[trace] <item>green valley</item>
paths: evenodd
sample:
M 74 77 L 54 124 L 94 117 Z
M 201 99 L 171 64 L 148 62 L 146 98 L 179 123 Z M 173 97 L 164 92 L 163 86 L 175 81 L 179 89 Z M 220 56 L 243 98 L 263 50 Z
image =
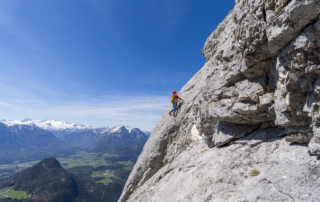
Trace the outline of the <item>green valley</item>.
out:
M 105 177 L 105 180 L 100 180 L 96 182 L 105 184 L 112 181 L 112 178 L 116 179 L 117 177 L 113 175 L 114 171 L 113 168 L 124 167 L 128 171 L 134 164 L 133 160 L 125 161 L 114 162 L 110 161 L 104 159 L 107 158 L 119 158 L 121 155 L 105 153 L 106 154 L 100 153 L 89 153 L 82 151 L 68 157 L 62 158 L 57 158 L 61 166 L 65 169 L 75 169 L 80 168 L 92 170 L 92 175 L 89 177 Z M 22 163 L 16 162 L 12 164 L 0 165 L 0 180 L 6 178 L 15 173 L 17 173 L 38 163 L 40 161 L 33 161 L 27 162 Z M 96 169 L 100 170 L 104 168 L 109 169 L 108 171 L 93 171 Z
M 113 152 L 115 153 L 89 152 L 81 151 L 69 156 L 61 158 L 47 158 L 41 161 L 21 162 L 15 162 L 11 164 L 0 165 L 0 189 L 3 193 L 0 194 L 0 201 L 32 201 L 36 198 L 41 198 L 41 201 L 61 200 L 62 201 L 78 201 L 80 196 L 87 201 L 95 201 L 103 197 L 105 202 L 116 202 L 120 195 L 127 179 L 144 145 L 140 145 L 136 145 Z M 69 190 L 75 190 L 70 192 Z
M 0 201 L 18 201 L 22 200 L 27 201 L 32 201 L 42 199 L 39 201 L 80 201 L 96 201 L 99 199 L 103 198 L 103 201 L 110 202 L 115 202 L 120 195 L 127 179 L 128 175 L 123 173 L 129 172 L 123 169 L 126 165 L 108 161 L 103 159 L 106 155 L 98 154 L 94 154 L 80 153 L 64 160 L 67 167 L 69 163 L 75 166 L 68 169 L 63 168 L 58 160 L 54 158 L 47 158 L 39 162 L 33 166 L 11 176 L 5 179 L 0 182 Z M 95 162 L 96 167 L 90 166 L 90 162 Z
M 38 154 L 31 156 L 27 156 L 22 152 L 19 157 L 11 160 L 4 155 L 3 158 L 7 164 L 0 164 L 0 189 L 2 189 L 0 196 L 0 202 L 24 201 L 29 202 L 66 201 L 71 202 L 80 201 L 93 202 L 98 201 L 113 202 L 117 201 L 130 174 L 143 148 L 145 142 L 147 138 L 141 130 L 137 129 L 131 129 L 124 126 L 120 126 L 113 129 L 97 128 L 99 129 L 87 129 L 80 132 L 71 134 L 69 140 L 70 153 L 56 150 L 52 153 L 48 150 L 46 154 Z M 27 140 L 35 135 L 48 135 L 54 139 L 54 136 L 39 128 L 34 126 L 11 126 L 7 127 L 2 125 L 3 131 L 7 131 L 3 137 L 7 138 L 15 135 L 23 137 Z M 55 139 L 58 146 L 64 146 L 59 140 Z M 12 144 L 4 140 L 3 144 L 7 145 Z

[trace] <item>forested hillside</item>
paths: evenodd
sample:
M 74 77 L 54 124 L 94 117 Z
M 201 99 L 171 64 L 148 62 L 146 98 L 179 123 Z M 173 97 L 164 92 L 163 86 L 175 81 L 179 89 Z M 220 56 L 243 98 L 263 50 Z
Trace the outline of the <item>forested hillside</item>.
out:
M 125 180 L 129 173 L 125 174 L 124 179 L 118 178 L 106 185 L 94 182 L 99 179 L 89 177 L 93 171 L 85 168 L 79 169 L 66 170 L 62 168 L 57 160 L 53 158 L 46 158 L 34 166 L 10 177 L 0 183 L 0 189 L 7 187 L 13 187 L 13 190 L 18 191 L 22 191 L 31 196 L 31 198 L 22 200 L 2 199 L 2 201 L 20 201 L 41 202 L 52 201 L 71 202 L 95 202 L 97 201 L 114 202 L 118 199 L 124 186 Z

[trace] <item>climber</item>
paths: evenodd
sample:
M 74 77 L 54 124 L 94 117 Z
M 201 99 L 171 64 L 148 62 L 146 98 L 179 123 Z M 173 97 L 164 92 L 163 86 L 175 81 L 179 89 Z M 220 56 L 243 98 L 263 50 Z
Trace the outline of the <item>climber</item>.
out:
M 175 113 L 177 109 L 179 100 L 184 101 L 184 100 L 179 97 L 176 93 L 176 91 L 173 91 L 171 98 L 171 101 L 173 105 L 173 109 L 169 112 L 170 117 L 172 112 L 173 117 L 174 115 L 175 117 Z

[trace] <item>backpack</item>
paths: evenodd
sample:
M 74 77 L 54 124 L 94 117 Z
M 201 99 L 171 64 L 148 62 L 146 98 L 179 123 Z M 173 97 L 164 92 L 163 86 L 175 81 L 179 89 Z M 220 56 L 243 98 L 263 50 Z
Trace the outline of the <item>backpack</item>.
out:
M 172 101 L 170 102 L 175 102 L 176 100 L 176 98 L 174 94 L 172 95 L 170 100 Z

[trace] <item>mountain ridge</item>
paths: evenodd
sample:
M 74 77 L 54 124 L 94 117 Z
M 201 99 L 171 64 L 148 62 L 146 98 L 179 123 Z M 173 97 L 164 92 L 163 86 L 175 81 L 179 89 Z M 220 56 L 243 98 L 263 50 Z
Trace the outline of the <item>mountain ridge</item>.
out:
M 0 120 L 0 121 L 8 126 L 19 125 L 27 125 L 31 126 L 34 125 L 38 127 L 53 133 L 56 137 L 61 138 L 74 132 L 78 132 L 82 130 L 91 129 L 106 129 L 110 128 L 106 126 L 97 127 L 87 126 L 83 124 L 79 124 L 65 121 L 53 120 L 44 120 L 46 119 L 38 120 L 34 120 L 27 118 L 26 118 L 22 120 L 23 121 L 8 119 L 4 119 Z M 148 135 L 152 132 L 151 131 L 147 129 L 143 129 L 145 130 L 141 130 L 147 135 Z M 116 127 L 112 127 L 114 128 L 118 127 L 117 125 Z M 119 126 L 123 126 L 125 125 L 121 125 Z M 129 128 L 131 127 L 125 126 Z
M 51 133 L 36 126 L 24 125 L 18 125 L 8 126 L 0 122 L 0 163 L 10 163 L 18 160 L 23 161 L 37 160 L 49 156 L 53 156 L 60 157 L 73 154 L 76 150 L 72 147 L 66 144 L 56 137 Z
M 94 128 L 90 126 L 86 126 L 82 124 L 78 124 L 64 121 L 52 120 L 44 120 L 46 119 L 38 120 L 34 120 L 26 118 L 21 121 L 8 119 L 4 119 L 0 120 L 0 121 L 8 126 L 19 125 L 27 125 L 31 126 L 34 125 L 48 131 L 53 133 L 56 137 L 60 138 L 64 136 L 73 132 L 80 131 L 80 130 Z
M 99 128 L 95 129 L 86 129 L 78 132 L 74 132 L 62 138 L 63 141 L 69 145 L 72 146 L 88 150 L 88 151 L 103 152 L 112 152 L 115 150 L 123 148 L 127 146 L 132 146 L 130 145 L 145 143 L 148 138 L 140 129 L 136 128 L 131 128 L 127 126 L 121 125 L 113 128 L 109 128 L 103 129 Z

